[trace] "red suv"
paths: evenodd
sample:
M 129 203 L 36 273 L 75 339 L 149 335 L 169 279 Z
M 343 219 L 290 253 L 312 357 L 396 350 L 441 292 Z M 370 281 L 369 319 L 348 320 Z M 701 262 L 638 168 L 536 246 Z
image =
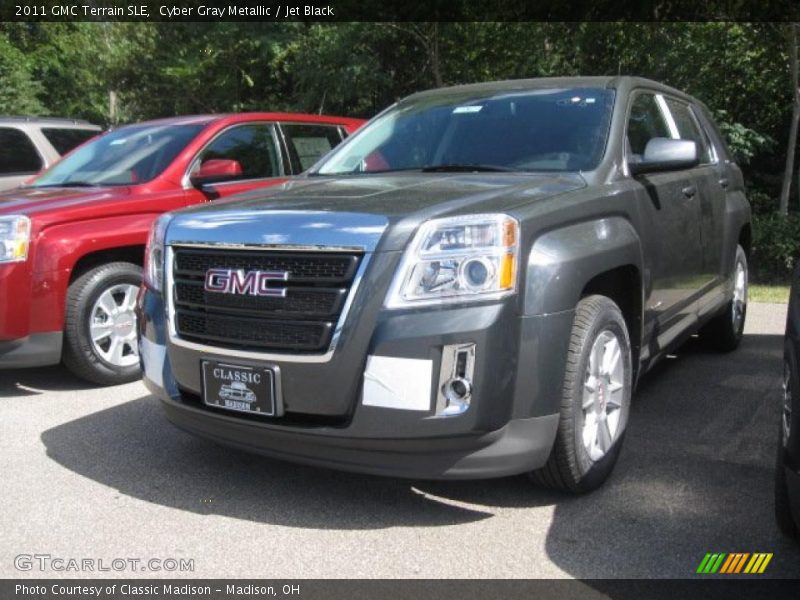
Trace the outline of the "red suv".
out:
M 118 128 L 82 146 L 23 187 L 0 194 L 0 368 L 43 366 L 63 362 L 78 376 L 103 385 L 132 381 L 140 375 L 133 306 L 141 279 L 144 248 L 150 225 L 159 214 L 285 181 L 286 177 L 303 172 L 363 123 L 359 120 L 315 115 L 270 113 L 181 117 L 147 122 Z

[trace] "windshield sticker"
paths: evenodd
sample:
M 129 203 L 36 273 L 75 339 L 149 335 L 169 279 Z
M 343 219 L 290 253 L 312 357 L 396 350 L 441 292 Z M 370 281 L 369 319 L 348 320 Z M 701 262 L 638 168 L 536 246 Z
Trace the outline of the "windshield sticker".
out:
M 482 110 L 483 106 L 481 105 L 474 106 L 473 104 L 469 106 L 459 106 L 455 108 L 452 112 L 454 114 L 466 114 L 477 113 Z

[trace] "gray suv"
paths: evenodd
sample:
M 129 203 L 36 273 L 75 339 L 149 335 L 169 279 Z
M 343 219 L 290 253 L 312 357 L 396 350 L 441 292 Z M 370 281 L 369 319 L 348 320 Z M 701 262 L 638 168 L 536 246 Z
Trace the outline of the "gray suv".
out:
M 482 478 L 528 473 L 542 485 L 577 492 L 592 490 L 609 477 L 629 423 L 631 396 L 638 379 L 660 358 L 696 331 L 723 352 L 738 347 L 745 319 L 751 224 L 742 178 L 706 108 L 693 97 L 652 81 L 627 76 L 520 80 L 439 89 L 413 95 L 387 109 L 301 177 L 230 201 L 163 215 L 154 226 L 147 251 L 145 286 L 139 298 L 139 348 L 146 386 L 160 398 L 168 418 L 180 428 L 227 445 L 298 462 L 362 472 L 416 478 Z M 241 380 L 254 394 L 253 402 L 232 404 L 221 391 Z
M 102 129 L 85 121 L 43 117 L 0 117 L 0 191 L 16 187 L 35 174 L 56 162 L 60 157 L 99 133 Z

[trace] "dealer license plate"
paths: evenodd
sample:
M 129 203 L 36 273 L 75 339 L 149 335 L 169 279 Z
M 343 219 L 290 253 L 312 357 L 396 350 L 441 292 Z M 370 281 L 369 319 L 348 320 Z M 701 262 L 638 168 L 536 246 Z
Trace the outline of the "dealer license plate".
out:
M 203 400 L 206 405 L 234 411 L 269 416 L 275 416 L 275 397 L 274 372 L 268 368 L 237 365 L 213 361 L 202 361 L 203 385 Z

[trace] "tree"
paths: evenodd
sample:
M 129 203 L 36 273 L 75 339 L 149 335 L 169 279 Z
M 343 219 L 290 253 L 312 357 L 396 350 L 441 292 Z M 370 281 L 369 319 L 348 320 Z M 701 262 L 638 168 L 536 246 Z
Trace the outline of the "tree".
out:
M 798 83 L 798 44 L 800 40 L 798 36 L 798 23 L 787 24 L 787 38 L 789 46 L 791 81 L 793 96 L 793 107 L 786 157 L 786 162 L 780 198 L 779 212 L 783 215 L 787 215 L 791 185 L 793 175 L 798 132 L 798 123 L 800 123 L 800 87 Z
M 39 99 L 43 87 L 32 76 L 30 65 L 24 54 L 11 44 L 5 34 L 0 33 L 0 114 L 38 115 L 46 113 L 45 108 Z

